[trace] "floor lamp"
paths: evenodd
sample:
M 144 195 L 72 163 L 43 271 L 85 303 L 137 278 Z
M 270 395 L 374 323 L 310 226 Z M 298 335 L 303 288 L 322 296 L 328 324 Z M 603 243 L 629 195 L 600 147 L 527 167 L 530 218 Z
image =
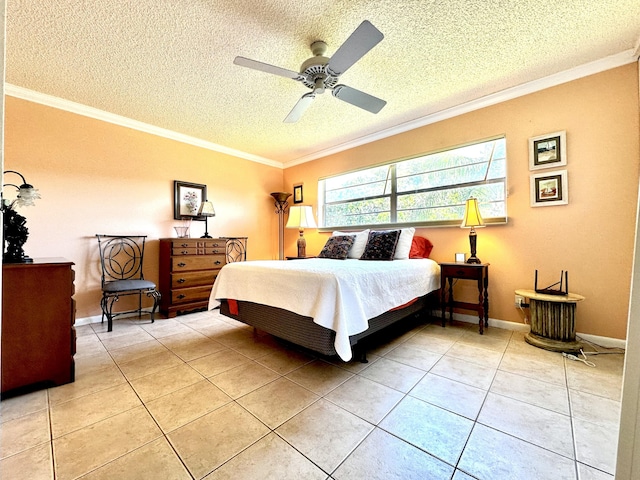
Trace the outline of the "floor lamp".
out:
M 282 260 L 284 259 L 284 214 L 288 205 L 287 199 L 293 194 L 285 192 L 274 192 L 270 194 L 274 199 L 275 201 L 276 210 L 275 213 L 278 214 L 279 220 L 279 227 L 278 231 L 279 239 L 279 259 Z

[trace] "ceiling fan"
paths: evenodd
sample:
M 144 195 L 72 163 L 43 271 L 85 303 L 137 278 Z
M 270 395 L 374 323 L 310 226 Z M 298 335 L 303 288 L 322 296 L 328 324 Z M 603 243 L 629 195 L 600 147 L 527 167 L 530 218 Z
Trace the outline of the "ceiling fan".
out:
M 339 77 L 383 39 L 384 35 L 375 27 L 365 19 L 338 49 L 331 58 L 324 57 L 328 45 L 323 41 L 316 41 L 311 44 L 311 50 L 314 56 L 301 63 L 300 72 L 294 71 L 238 56 L 234 60 L 234 64 L 292 79 L 303 83 L 311 92 L 304 94 L 299 100 L 285 119 L 284 123 L 293 123 L 298 121 L 317 95 L 324 93 L 325 89 L 331 90 L 334 97 L 372 113 L 377 113 L 386 105 L 385 101 L 356 89 L 342 84 L 338 84 Z

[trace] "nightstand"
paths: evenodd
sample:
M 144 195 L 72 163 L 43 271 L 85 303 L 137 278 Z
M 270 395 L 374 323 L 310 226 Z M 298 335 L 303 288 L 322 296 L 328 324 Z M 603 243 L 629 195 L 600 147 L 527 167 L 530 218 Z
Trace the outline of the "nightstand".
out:
M 451 321 L 453 317 L 453 308 L 459 308 L 473 310 L 478 313 L 479 321 L 479 333 L 483 335 L 484 327 L 488 327 L 488 312 L 489 306 L 488 295 L 489 263 L 476 264 L 460 263 L 440 263 L 441 271 L 441 305 L 442 323 L 444 327 L 446 320 L 445 313 L 447 305 L 449 309 L 449 320 Z M 479 295 L 477 303 L 455 301 L 453 295 L 453 279 L 473 280 L 477 281 Z M 448 300 L 447 298 L 446 289 L 447 279 L 449 286 Z

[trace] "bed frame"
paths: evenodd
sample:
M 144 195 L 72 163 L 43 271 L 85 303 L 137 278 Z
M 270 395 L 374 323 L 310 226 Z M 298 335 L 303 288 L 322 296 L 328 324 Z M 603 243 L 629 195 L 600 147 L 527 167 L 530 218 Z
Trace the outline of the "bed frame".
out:
M 227 300 L 221 300 L 220 313 L 277 337 L 326 356 L 338 355 L 334 346 L 335 332 L 331 330 L 314 323 L 311 317 L 302 316 L 284 309 L 245 301 L 238 301 L 238 315 L 231 314 Z M 354 354 L 353 358 L 359 358 L 361 362 L 366 362 L 366 350 L 363 344 L 366 338 L 394 324 L 410 317 L 430 315 L 432 310 L 437 307 L 439 300 L 439 289 L 418 299 L 406 307 L 389 311 L 369 320 L 369 328 L 363 332 L 349 337 Z

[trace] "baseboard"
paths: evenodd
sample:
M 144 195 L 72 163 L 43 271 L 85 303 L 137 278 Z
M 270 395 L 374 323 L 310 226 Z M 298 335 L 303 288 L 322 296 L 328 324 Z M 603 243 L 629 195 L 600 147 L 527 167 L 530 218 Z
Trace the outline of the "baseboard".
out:
M 607 348 L 615 348 L 626 349 L 626 340 L 622 339 L 618 339 L 594 335 L 577 332 L 576 335 L 579 339 Z
M 588 334 L 577 332 L 576 336 L 585 341 L 607 348 L 615 348 L 626 349 L 626 340 Z M 526 332 L 530 331 L 530 327 L 528 324 L 524 324 L 489 318 L 489 326 L 510 330 Z M 462 314 L 454 312 L 453 319 L 459 321 L 466 323 L 478 324 L 478 317 L 475 315 Z
M 494 327 L 509 330 L 528 332 L 530 329 L 529 325 L 490 318 L 488 319 L 489 327 Z M 466 323 L 478 324 L 478 315 L 472 315 L 462 314 L 454 312 L 453 319 L 459 321 Z

